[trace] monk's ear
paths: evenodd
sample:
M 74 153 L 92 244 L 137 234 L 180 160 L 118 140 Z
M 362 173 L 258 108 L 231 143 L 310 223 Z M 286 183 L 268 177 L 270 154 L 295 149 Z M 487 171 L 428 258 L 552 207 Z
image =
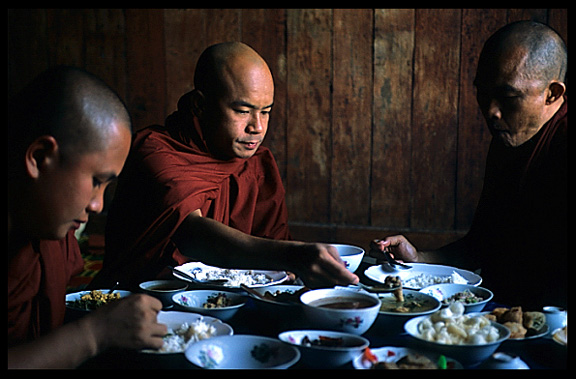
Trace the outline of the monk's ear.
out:
M 59 152 L 59 147 L 56 139 L 52 136 L 47 135 L 36 138 L 29 146 L 26 151 L 25 158 L 26 170 L 29 177 L 36 180 L 42 173 L 57 164 Z
M 191 93 L 190 100 L 191 104 L 191 108 L 194 114 L 199 118 L 201 118 L 206 110 L 206 100 L 205 96 L 200 90 L 196 89 L 194 89 Z
M 548 105 L 552 104 L 558 100 L 561 99 L 564 94 L 566 90 L 566 87 L 564 83 L 555 81 L 550 83 L 548 87 L 548 91 L 546 100 L 546 104 Z

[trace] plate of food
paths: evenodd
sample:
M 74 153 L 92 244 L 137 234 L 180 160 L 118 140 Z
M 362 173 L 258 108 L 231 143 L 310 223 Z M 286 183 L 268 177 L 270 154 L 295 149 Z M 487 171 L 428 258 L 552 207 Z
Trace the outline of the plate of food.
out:
M 76 311 L 88 312 L 96 309 L 111 302 L 116 301 L 131 294 L 131 291 L 115 290 L 111 292 L 107 289 L 103 289 L 99 290 L 88 290 L 66 294 L 66 307 Z
M 546 322 L 546 317 L 543 312 L 533 311 L 524 311 L 521 306 L 516 306 L 510 308 L 500 307 L 495 309 L 490 312 L 482 312 L 487 318 L 506 327 L 510 330 L 511 334 L 508 341 L 522 341 L 532 339 L 540 338 L 548 334 L 549 328 Z
M 367 278 L 383 284 L 387 276 L 399 276 L 402 281 L 403 288 L 418 290 L 435 284 L 446 283 L 466 284 L 476 286 L 482 282 L 482 278 L 478 275 L 472 272 L 454 267 L 434 264 L 418 263 L 410 263 L 411 269 L 396 269 L 386 263 L 381 265 L 375 265 L 370 267 L 365 270 L 364 274 Z
M 158 350 L 146 349 L 141 351 L 144 353 L 157 354 L 173 354 L 184 353 L 187 348 L 194 343 L 202 340 L 224 335 L 233 335 L 233 328 L 229 325 L 216 318 L 188 312 L 168 311 L 160 311 L 157 317 L 158 322 L 166 325 L 168 329 L 168 333 L 163 337 L 164 342 L 163 347 Z
M 412 349 L 400 347 L 383 347 L 374 349 L 366 348 L 361 355 L 357 356 L 353 361 L 353 365 L 355 369 L 462 369 L 463 367 L 459 362 L 451 358 L 440 355 L 427 353 L 425 354 Z
M 242 284 L 248 287 L 260 287 L 273 285 L 282 283 L 288 279 L 287 273 L 283 271 L 253 270 L 220 268 L 218 267 L 206 265 L 200 262 L 189 262 L 174 268 L 173 274 L 176 278 L 190 282 L 190 281 L 185 275 L 179 275 L 178 270 L 201 281 L 207 281 L 225 279 L 223 283 L 216 284 L 212 283 L 206 285 L 219 287 L 235 288 L 239 289 Z

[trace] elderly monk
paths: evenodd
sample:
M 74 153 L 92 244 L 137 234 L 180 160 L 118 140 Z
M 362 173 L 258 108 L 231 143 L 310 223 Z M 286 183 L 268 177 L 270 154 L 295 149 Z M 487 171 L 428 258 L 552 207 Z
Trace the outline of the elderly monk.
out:
M 567 299 L 567 103 L 565 79 L 567 68 L 567 51 L 564 43 L 557 33 L 545 25 L 529 20 L 508 25 L 499 30 L 486 42 L 480 55 L 475 82 L 478 103 L 493 137 L 488 153 L 483 190 L 470 231 L 463 239 L 433 252 L 420 253 L 402 236 L 394 236 L 374 242 L 371 255 L 378 257 L 383 249 L 390 249 L 397 258 L 413 262 L 435 262 L 482 270 L 483 285 L 494 291 L 494 299 L 512 306 L 520 305 L 529 310 L 537 310 L 543 305 L 566 305 Z
M 108 214 L 106 236 L 106 253 L 103 268 L 90 285 L 95 288 L 118 281 L 129 288 L 135 288 L 139 282 L 163 276 L 167 266 L 178 265 L 190 260 L 221 267 L 244 269 L 280 269 L 295 273 L 309 286 L 355 283 L 359 279 L 346 270 L 334 248 L 325 244 L 305 243 L 290 240 L 283 186 L 274 158 L 269 150 L 261 145 L 266 133 L 274 96 L 274 86 L 271 73 L 265 61 L 252 48 L 242 43 L 230 42 L 214 45 L 206 49 L 199 59 L 194 78 L 194 90 L 180 98 L 177 111 L 168 117 L 165 126 L 154 126 L 143 129 L 136 134 L 126 168 L 121 176 Z
M 156 323 L 156 315 L 162 306 L 158 300 L 144 295 L 131 296 L 93 312 L 81 319 L 64 325 L 66 285 L 72 275 L 82 269 L 83 263 L 78 244 L 74 236 L 74 230 L 87 221 L 90 214 L 100 212 L 103 204 L 103 192 L 108 183 L 119 174 L 129 151 L 131 135 L 130 119 L 122 102 L 110 88 L 94 76 L 82 70 L 65 67 L 59 67 L 43 72 L 9 103 L 8 146 L 9 150 L 8 211 L 8 368 L 72 368 L 109 347 L 144 348 L 160 348 L 167 326 Z

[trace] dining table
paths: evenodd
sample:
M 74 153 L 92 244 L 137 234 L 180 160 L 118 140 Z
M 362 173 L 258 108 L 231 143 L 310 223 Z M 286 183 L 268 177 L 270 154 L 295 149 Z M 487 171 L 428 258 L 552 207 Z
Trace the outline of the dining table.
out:
M 160 354 L 124 349 L 110 349 L 84 362 L 78 369 L 200 369 L 185 358 L 185 353 Z M 532 369 L 567 369 L 567 347 L 559 345 L 548 335 L 540 338 L 530 339 L 520 341 L 512 340 L 505 340 L 497 350 L 514 357 L 518 357 Z M 242 334 L 257 335 L 275 338 L 283 331 L 297 329 L 293 327 L 301 321 L 302 329 L 306 329 L 306 320 L 301 320 L 290 318 L 290 325 L 285 324 L 286 318 L 275 318 L 268 314 L 263 314 L 257 300 L 244 291 L 247 300 L 245 306 L 231 319 L 226 321 L 233 329 L 234 335 Z M 418 349 L 417 342 L 412 337 L 405 333 L 385 334 L 372 328 L 362 335 L 369 340 L 371 349 L 381 347 L 404 347 Z M 362 282 L 370 282 L 363 274 L 372 263 L 369 259 L 362 262 L 356 273 Z M 301 360 L 289 369 L 310 369 Z M 352 362 L 339 367 L 324 367 L 328 369 L 354 369 Z M 485 310 L 490 310 L 503 305 L 490 302 L 486 306 Z M 205 286 L 190 283 L 188 290 L 197 288 L 205 290 Z M 484 366 L 478 365 L 464 369 L 480 369 Z M 174 307 L 173 310 L 183 311 Z M 173 309 L 165 309 L 169 312 Z

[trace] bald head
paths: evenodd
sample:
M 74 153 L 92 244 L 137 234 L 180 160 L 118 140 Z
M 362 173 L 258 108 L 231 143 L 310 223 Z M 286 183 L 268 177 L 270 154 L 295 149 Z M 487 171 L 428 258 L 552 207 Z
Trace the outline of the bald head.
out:
M 554 30 L 544 24 L 533 21 L 520 21 L 506 25 L 500 29 L 487 40 L 481 53 L 478 65 L 478 73 L 489 71 L 496 65 L 516 54 L 516 57 L 522 57 L 521 62 L 516 58 L 516 64 L 521 65 L 519 69 L 528 79 L 541 81 L 546 84 L 555 80 L 564 83 L 567 70 L 567 51 L 564 41 Z
M 78 68 L 66 67 L 56 67 L 42 73 L 10 101 L 9 110 L 9 133 L 11 156 L 16 159 L 22 155 L 28 145 L 38 137 L 46 135 L 53 136 L 57 141 L 63 159 L 72 159 L 79 154 L 102 150 L 107 146 L 110 136 L 114 134 L 118 126 L 130 128 L 130 119 L 124 104 L 113 90 L 95 76 Z

